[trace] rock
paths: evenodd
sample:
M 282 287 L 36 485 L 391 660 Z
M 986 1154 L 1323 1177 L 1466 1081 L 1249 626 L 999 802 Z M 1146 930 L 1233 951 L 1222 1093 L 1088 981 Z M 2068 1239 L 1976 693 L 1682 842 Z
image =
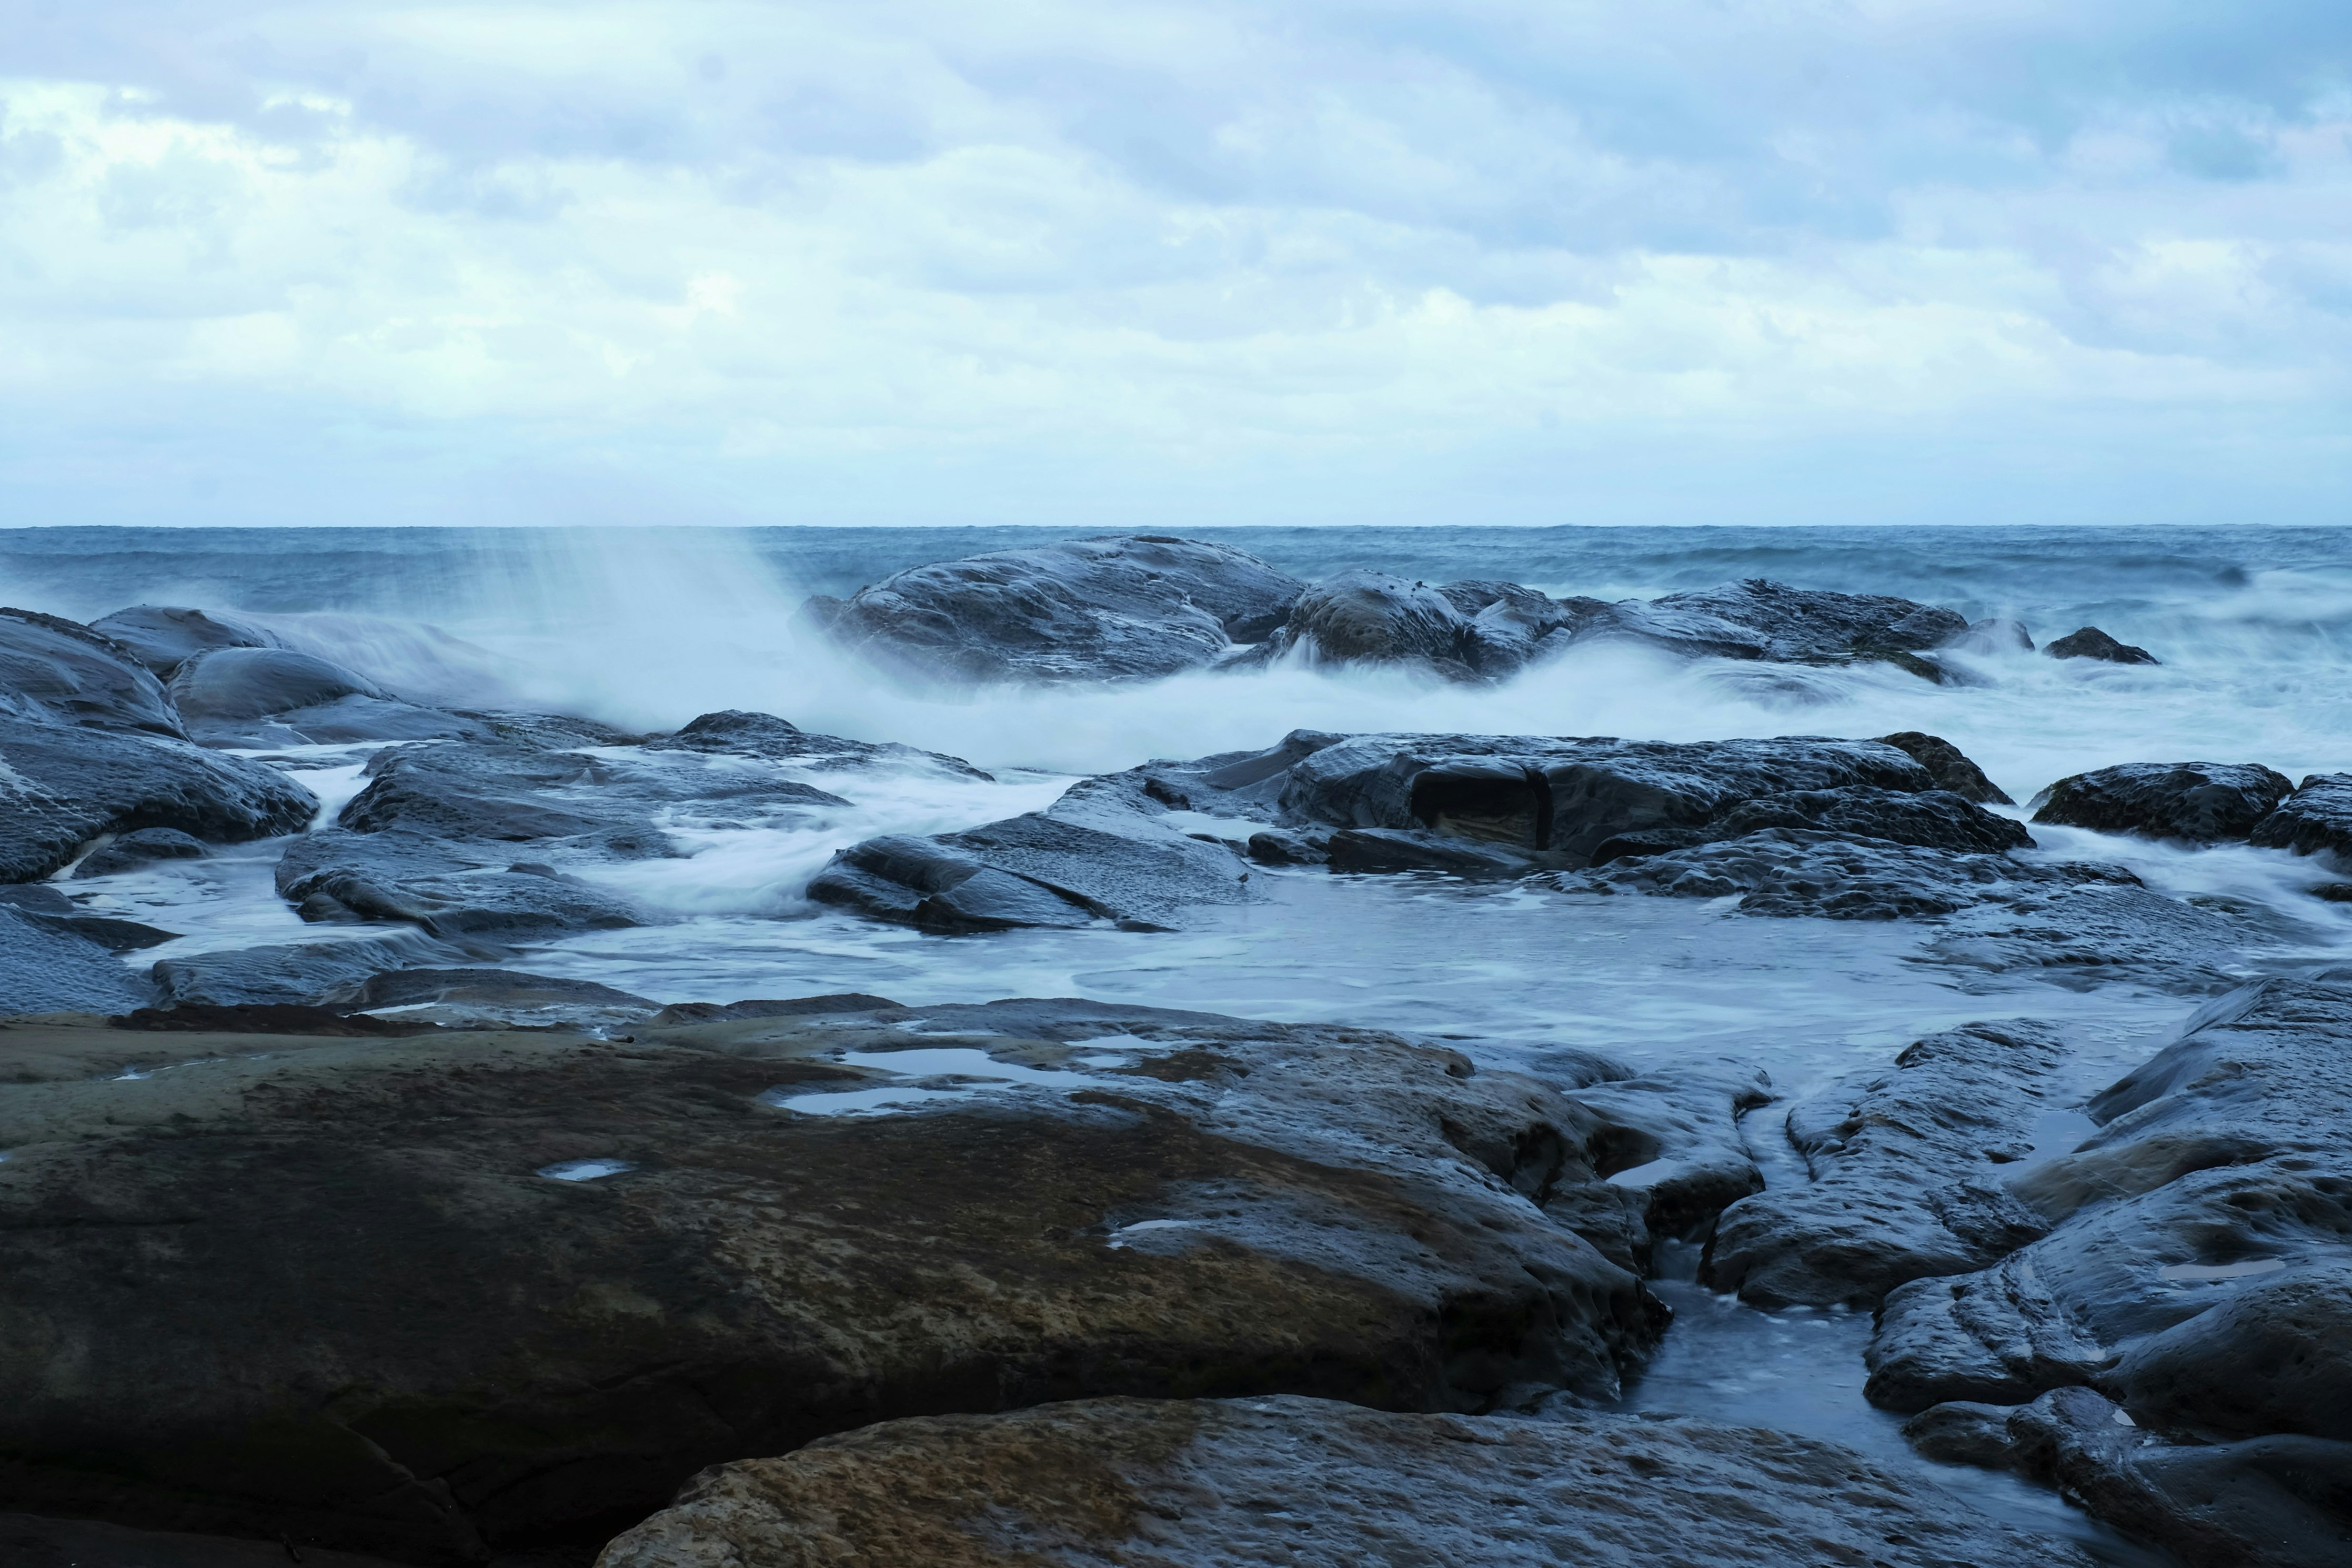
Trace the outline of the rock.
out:
M 1980 805 L 2014 805 L 2013 801 L 1984 774 L 1981 769 L 1948 741 L 1919 731 L 1905 731 L 1878 738 L 1883 742 L 1908 754 L 1930 774 L 1937 787 Z
M 1962 854 L 1885 842 L 1859 842 L 1827 831 L 1769 828 L 1733 838 L 1669 848 L 1662 839 L 1653 853 L 1618 852 L 1607 863 L 1560 882 L 1570 890 L 1707 899 L 1738 896 L 1743 912 L 1861 920 L 1927 919 L 1948 915 L 1982 904 L 2041 900 L 2078 882 L 2137 885 L 2137 879 L 2116 868 L 2074 865 L 2048 867 L 2000 856 Z
M 2193 762 L 2174 764 L 2143 763 L 2113 766 L 2060 779 L 2039 796 L 2035 822 L 2175 839 L 2203 845 L 2243 839 L 2294 790 L 2285 776 L 2261 765 Z
M 224 949 L 157 962 L 150 972 L 158 994 L 167 1005 L 318 1005 L 323 996 L 341 986 L 361 984 L 378 973 L 400 967 L 446 965 L 509 955 L 493 944 L 440 942 L 420 931 L 409 931 L 379 937 Z
M 446 1032 L 388 1039 L 15 1029 L 8 1038 L 44 1079 L 0 1089 L 0 1504 L 166 1529 L 278 1531 L 425 1562 L 576 1540 L 639 1520 L 703 1466 L 912 1413 L 1001 1410 L 1068 1397 L 1303 1394 L 1407 1410 L 1475 1410 L 1529 1388 L 1610 1396 L 1657 1337 L 1660 1312 L 1634 1279 L 1541 1215 L 1539 1200 L 1578 1180 L 1590 1115 L 1528 1078 L 1478 1070 L 1454 1051 L 1372 1030 L 1272 1025 L 1076 1001 L 751 1019 L 640 1032 L 635 1044 L 537 1033 Z M 181 1052 L 172 1071 L 121 1081 L 123 1041 L 164 1037 Z M 822 1114 L 824 1094 L 895 1088 L 908 1103 L 883 1115 Z
M 0 903 L 0 1016 L 75 1011 L 110 1013 L 146 1004 L 153 994 L 101 944 L 57 923 Z
M 309 921 L 380 921 L 412 922 L 435 937 L 506 942 L 540 939 L 567 931 L 621 929 L 652 922 L 656 917 L 631 898 L 541 862 L 515 859 L 513 846 L 446 841 L 403 829 L 364 834 L 329 829 L 298 839 L 282 856 L 275 874 L 276 889 Z
M 317 656 L 280 647 L 230 647 L 197 653 L 178 666 L 170 691 L 193 739 L 210 746 L 255 748 L 359 742 L 492 738 L 487 726 L 446 711 L 402 701 L 361 674 Z
M 1746 801 L 1706 825 L 1710 838 L 1729 839 L 1772 828 L 1832 833 L 1843 838 L 1885 842 L 1965 853 L 1998 854 L 2034 846 L 2024 826 L 1946 790 L 1898 791 L 1859 785 L 1839 789 L 1792 791 Z
M 72 873 L 78 879 L 117 874 L 137 869 L 157 861 L 203 858 L 207 852 L 203 843 L 189 835 L 173 828 L 153 827 L 134 830 L 116 837 L 83 858 Z
M 2302 856 L 2326 852 L 2345 865 L 2352 863 L 2352 774 L 2309 774 L 2284 802 L 2249 833 L 2249 841 L 2257 847 L 2292 849 Z
M 2352 1444 L 2286 1436 L 2213 1446 L 2175 1447 L 2154 1441 L 2113 1404 L 2086 1389 L 2069 1388 L 2051 1393 L 2011 1415 L 2007 1424 L 2014 1463 L 2028 1474 L 2063 1489 L 2093 1514 L 2168 1549 L 2191 1568 L 2338 1568 L 2352 1557 Z
M 450 1027 L 560 1027 L 592 1034 L 626 1027 L 663 1011 L 658 1003 L 597 983 L 493 968 L 414 968 L 376 973 L 366 980 L 336 985 L 320 995 L 324 1005 L 362 1014 L 398 1009 L 401 1021 Z
M 175 1033 L 295 1035 L 311 1037 L 363 1038 L 398 1037 L 434 1032 L 440 1026 L 429 1021 L 381 1019 L 327 1006 L 289 1004 L 215 1005 L 184 1001 L 164 1008 L 142 1007 L 107 1020 L 109 1026 L 118 1030 Z
M 303 786 L 272 768 L 209 752 L 159 734 L 0 718 L 0 881 L 29 881 L 70 866 L 91 839 L 151 828 L 171 828 L 205 842 L 239 842 L 298 831 L 319 811 L 319 801 Z
M 894 742 L 876 743 L 807 732 L 777 716 L 731 710 L 701 715 L 676 732 L 645 741 L 643 748 L 647 752 L 673 752 L 754 756 L 804 764 L 820 769 L 864 768 L 885 763 L 912 765 L 966 778 L 991 780 L 993 776 L 961 759 Z
M 886 998 L 862 994 L 851 993 L 787 999 L 751 999 L 725 1005 L 704 1003 L 675 1004 L 661 1009 L 650 1022 L 658 1025 L 681 1025 L 725 1022 L 897 1008 L 901 1005 Z
M 1307 866 L 1327 864 L 1329 858 L 1329 838 L 1293 833 L 1277 828 L 1253 833 L 1246 841 L 1246 851 L 1252 861 L 1273 866 Z
M 1961 631 L 1949 637 L 1939 646 L 1957 651 L 1979 654 L 1994 654 L 2034 651 L 2035 645 L 2024 625 L 2013 619 L 1995 617 L 1971 622 Z
M 130 649 L 80 624 L 31 611 L 0 608 L 0 718 L 183 736 L 181 721 L 163 689 Z
M 1080 681 L 1151 679 L 1211 666 L 1240 647 L 1262 643 L 1283 623 L 1305 586 L 1254 557 L 1227 546 L 1147 534 L 1069 541 L 919 567 L 862 590 L 847 601 L 814 599 L 803 616 L 844 648 L 907 678 L 921 681 Z
M 2003 1469 L 2011 1468 L 2017 1458 L 2007 1424 L 2014 1407 L 1952 1400 L 1932 1406 L 1906 1421 L 1901 1430 L 1906 1440 L 1925 1458 L 1942 1463 L 1969 1465 L 1982 1468 Z
M 1773 651 L 1769 638 L 1751 628 L 1702 611 L 1673 608 L 1665 601 L 1649 602 L 1632 600 L 1612 604 L 1581 596 L 1560 601 L 1562 610 L 1572 616 L 1571 634 L 1577 643 L 1629 643 L 1687 658 L 1717 658 L 1748 661 L 1768 659 Z
M 1363 735 L 1318 748 L 1292 763 L 1278 799 L 1289 822 L 1353 828 L 1417 829 L 1528 850 L 1559 851 L 1577 864 L 1610 837 L 1650 828 L 1706 826 L 1746 803 L 1769 795 L 1862 786 L 1904 793 L 1930 789 L 1933 779 L 1907 755 L 1876 742 L 1806 737 L 1690 743 L 1451 735 Z
M 1542 852 L 1528 852 L 1500 845 L 1435 833 L 1372 828 L 1341 830 L 1329 836 L 1326 858 L 1335 873 L 1428 872 L 1473 879 L 1521 877 L 1559 866 L 1561 857 Z
M 1505 645 L 1489 647 L 1471 613 L 1465 614 L 1445 593 L 1383 573 L 1357 571 L 1346 573 L 1305 590 L 1270 646 L 1276 654 L 1295 650 L 1310 663 L 1423 666 L 1453 680 L 1475 681 L 1517 670 L 1527 654 Z
M 215 648 L 281 648 L 288 646 L 273 630 L 228 614 L 185 607 L 139 605 L 112 613 L 90 624 L 90 628 L 124 647 L 158 678 L 168 680 L 190 659 Z
M 1853 595 L 1796 588 L 1763 579 L 1751 579 L 1710 589 L 1667 595 L 1654 602 L 1655 609 L 1711 616 L 1753 631 L 1765 638 L 1765 658 L 1794 661 L 1875 650 L 1913 651 L 1936 648 L 1969 629 L 1965 618 L 1950 610 L 1891 596 Z
M 1945 1494 L 1820 1439 L 1686 1418 L 1643 1420 L 1589 1415 L 1553 1422 L 1378 1412 L 1315 1398 L 1163 1401 L 1096 1398 L 998 1415 L 908 1418 L 822 1440 L 783 1458 L 743 1460 L 698 1476 L 673 1506 L 611 1542 L 596 1568 L 896 1568 L 899 1564 L 1117 1563 L 1132 1568 L 1278 1563 L 1317 1568 L 1380 1563 L 1577 1564 L 1602 1568 L 1668 1563 L 1762 1568 L 1828 1563 L 1926 1568 L 1967 1562 L 1986 1568 L 2086 1568 L 2074 1546 L 1996 1527 Z
M 2118 1400 L 2144 1427 L 2196 1439 L 2286 1433 L 2338 1438 L 2352 1378 L 2352 1343 L 2328 1331 L 2352 1279 L 2352 1167 L 2340 1136 L 2352 1110 L 2352 994 L 2329 985 L 2270 980 L 2246 986 L 2196 1014 L 2179 1039 L 2089 1103 L 2100 1130 L 2075 1150 L 2015 1178 L 2011 1188 L 2056 1228 L 1982 1272 L 1919 1280 L 1889 1293 L 1869 1352 L 1871 1401 L 1904 1412 L 1953 1398 L 2019 1404 L 2055 1388 L 2085 1384 Z
M 1742 1137 L 1741 1118 L 1773 1099 L 1769 1077 L 1753 1066 L 1727 1059 L 1711 1063 L 1680 1063 L 1666 1070 L 1637 1076 L 1610 1064 L 1578 1071 L 1562 1089 L 1572 1101 L 1594 1114 L 1601 1125 L 1582 1152 L 1601 1183 L 1563 1183 L 1546 1203 L 1546 1214 L 1584 1237 L 1613 1262 L 1647 1277 L 1655 1268 L 1654 1247 L 1659 1240 L 1701 1242 L 1727 1207 L 1764 1189 L 1764 1180 Z M 1559 1070 L 1549 1061 L 1538 1067 L 1549 1079 Z
M 2087 626 L 2049 644 L 2041 651 L 2054 658 L 2087 658 L 2125 665 L 2157 665 L 2162 662 L 2143 648 L 2120 643 L 2098 628 Z
M 2027 1019 L 1977 1024 L 1917 1040 L 1896 1058 L 1893 1070 L 1864 1075 L 1790 1110 L 1786 1136 L 1805 1160 L 1810 1182 L 1743 1198 L 1722 1212 L 1702 1267 L 1702 1281 L 1768 1310 L 1791 1305 L 1874 1307 L 1888 1290 L 1913 1279 L 1979 1269 L 2049 1232 L 2050 1223 L 2011 1194 L 2000 1180 L 2002 1169 L 2030 1155 L 2034 1125 L 2059 1085 L 2066 1050 L 2055 1032 Z
M 1131 929 L 1174 929 L 1194 907 L 1254 901 L 1246 862 L 1226 844 L 1204 842 L 1162 821 L 1171 808 L 1150 792 L 1150 781 L 1139 773 L 1081 781 L 1046 809 L 936 838 L 893 836 L 865 841 L 839 854 L 809 885 L 807 897 L 876 918 L 941 931 L 969 931 L 1024 927 L 1080 927 L 1103 920 Z

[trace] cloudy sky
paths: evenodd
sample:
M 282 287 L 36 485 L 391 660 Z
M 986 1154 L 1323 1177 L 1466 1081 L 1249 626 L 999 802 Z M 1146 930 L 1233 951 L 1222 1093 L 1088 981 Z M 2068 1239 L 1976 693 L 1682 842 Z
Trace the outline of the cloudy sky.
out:
M 0 0 L 0 522 L 341 522 L 2352 521 L 2352 6 L 2342 0 L 1486 0 L 719 3 Z

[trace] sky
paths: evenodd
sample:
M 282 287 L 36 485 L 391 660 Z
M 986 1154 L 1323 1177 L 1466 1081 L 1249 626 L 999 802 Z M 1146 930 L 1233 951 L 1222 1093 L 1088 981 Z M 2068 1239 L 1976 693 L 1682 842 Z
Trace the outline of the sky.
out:
M 1686 0 L 1412 3 L 856 0 L 851 4 L 0 0 L 0 523 L 1365 523 L 2352 522 L 2352 6 L 2340 0 Z

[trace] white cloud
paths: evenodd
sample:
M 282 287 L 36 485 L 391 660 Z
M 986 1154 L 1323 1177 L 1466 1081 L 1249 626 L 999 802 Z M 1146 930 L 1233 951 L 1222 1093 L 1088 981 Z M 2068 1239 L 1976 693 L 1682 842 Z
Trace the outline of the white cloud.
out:
M 280 10 L 103 0 L 32 26 L 0 105 L 0 500 L 13 521 L 905 521 L 1936 520 L 2024 516 L 2342 519 L 2352 430 L 2352 21 L 2298 2 L 2237 22 L 2188 5 L 1828 4 L 1122 5 L 316 5 Z

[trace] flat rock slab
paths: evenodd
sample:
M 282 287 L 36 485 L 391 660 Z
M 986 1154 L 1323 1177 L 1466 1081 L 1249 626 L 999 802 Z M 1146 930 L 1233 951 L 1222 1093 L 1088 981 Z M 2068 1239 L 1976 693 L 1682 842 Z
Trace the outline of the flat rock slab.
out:
M 785 1458 L 740 1461 L 697 1479 L 675 1506 L 611 1542 L 597 1568 L 1003 1568 L 1047 1563 L 1087 1568 L 1225 1568 L 1230 1565 L 1551 1568 L 1775 1568 L 1829 1563 L 1886 1568 L 2076 1568 L 2089 1561 L 2063 1543 L 1995 1528 L 1932 1487 L 1881 1470 L 1833 1443 L 1695 1420 L 1593 1418 L 1558 1422 L 1382 1413 L 1303 1397 L 1212 1401 L 1087 1400 L 1001 1415 L 898 1421 L 826 1439 Z
M 1397 1036 L 1066 1001 L 758 1017 L 639 1032 L 634 1043 L 498 1031 L 378 1039 L 127 1032 L 19 1022 L 0 1038 L 0 1506 L 203 1532 L 293 1536 L 425 1561 L 471 1561 L 492 1548 L 597 1540 L 659 1507 L 698 1468 L 883 1419 L 1097 1394 L 1311 1394 L 1403 1410 L 1471 1410 L 1557 1387 L 1608 1397 L 1655 1342 L 1664 1312 L 1635 1280 L 1539 1207 L 1565 1186 L 1599 1180 L 1580 1151 L 1609 1142 L 1600 1117 L 1528 1078 L 1478 1071 L 1454 1051 Z

